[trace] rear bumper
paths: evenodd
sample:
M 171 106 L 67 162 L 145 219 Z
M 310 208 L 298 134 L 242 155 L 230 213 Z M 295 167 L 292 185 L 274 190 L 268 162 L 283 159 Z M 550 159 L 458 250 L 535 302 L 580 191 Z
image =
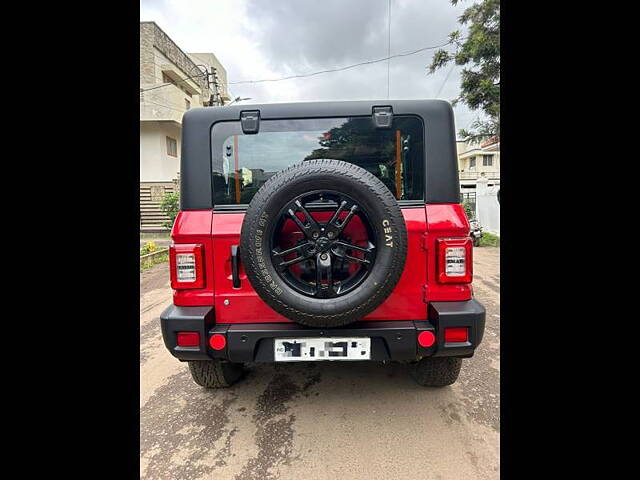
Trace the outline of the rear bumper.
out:
M 161 315 L 161 327 L 165 345 L 172 355 L 183 361 L 218 358 L 236 362 L 274 362 L 274 338 L 335 337 L 371 337 L 371 361 L 399 361 L 416 360 L 426 356 L 446 356 L 471 357 L 482 340 L 485 323 L 485 308 L 474 299 L 461 302 L 433 302 L 429 304 L 429 321 L 389 321 L 359 322 L 345 327 L 324 329 L 306 327 L 295 323 L 215 324 L 213 307 L 183 307 L 171 305 Z M 444 330 L 448 327 L 469 327 L 469 342 L 449 344 L 444 342 Z M 176 345 L 176 331 L 200 332 L 200 346 L 182 347 Z M 427 349 L 417 344 L 417 335 L 426 330 L 433 332 L 436 338 L 435 344 Z M 216 333 L 224 334 L 227 340 L 224 350 L 213 350 L 208 343 L 210 337 Z

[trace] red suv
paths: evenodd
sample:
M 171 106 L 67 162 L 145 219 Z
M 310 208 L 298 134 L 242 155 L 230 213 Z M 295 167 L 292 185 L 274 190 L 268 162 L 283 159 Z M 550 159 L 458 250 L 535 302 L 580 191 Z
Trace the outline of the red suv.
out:
M 164 344 L 177 359 L 188 362 L 195 383 L 209 388 L 227 387 L 241 378 L 246 363 L 312 361 L 399 361 L 409 363 L 416 382 L 428 386 L 448 386 L 457 380 L 463 358 L 472 357 L 484 333 L 485 310 L 472 296 L 472 243 L 469 237 L 469 223 L 460 204 L 453 108 L 446 102 L 434 100 L 402 100 L 272 104 L 193 109 L 184 114 L 181 167 L 181 210 L 173 225 L 170 264 L 173 304 L 160 315 Z

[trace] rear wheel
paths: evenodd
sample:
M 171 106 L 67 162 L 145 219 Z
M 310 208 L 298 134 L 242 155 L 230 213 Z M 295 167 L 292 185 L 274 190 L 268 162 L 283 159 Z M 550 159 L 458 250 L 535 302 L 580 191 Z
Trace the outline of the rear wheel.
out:
M 411 373 L 416 382 L 422 386 L 439 387 L 450 385 L 456 382 L 460 372 L 462 363 L 462 358 L 452 357 L 426 357 L 412 365 Z
M 189 367 L 194 382 L 203 387 L 208 388 L 223 388 L 231 386 L 241 378 L 244 372 L 242 364 L 234 363 L 216 359 L 208 361 L 188 361 Z

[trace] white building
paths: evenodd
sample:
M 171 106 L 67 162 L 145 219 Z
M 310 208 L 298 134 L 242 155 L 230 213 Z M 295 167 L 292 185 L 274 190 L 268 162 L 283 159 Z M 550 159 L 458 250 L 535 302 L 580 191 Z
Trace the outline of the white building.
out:
M 461 192 L 465 193 L 475 191 L 478 179 L 483 177 L 488 180 L 488 186 L 500 185 L 500 143 L 499 138 L 493 138 L 479 144 L 470 144 L 463 141 L 458 141 L 457 146 L 459 173 Z
M 159 203 L 165 193 L 175 191 L 179 172 L 181 145 L 181 123 L 184 112 L 191 108 L 224 104 L 230 100 L 226 85 L 226 71 L 213 53 L 185 53 L 153 22 L 140 22 L 140 173 L 141 231 L 161 230 L 166 219 L 159 209 Z

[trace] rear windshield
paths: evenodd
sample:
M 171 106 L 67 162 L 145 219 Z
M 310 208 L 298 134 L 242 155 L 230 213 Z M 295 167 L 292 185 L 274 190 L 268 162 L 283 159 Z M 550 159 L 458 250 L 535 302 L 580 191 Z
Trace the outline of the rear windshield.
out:
M 392 129 L 375 129 L 371 117 L 280 120 L 261 120 L 259 134 L 243 135 L 240 122 L 223 122 L 215 125 L 212 132 L 212 163 L 214 204 L 219 205 L 248 204 L 257 191 L 268 179 L 279 171 L 299 162 L 314 159 L 337 159 L 355 164 L 367 170 L 380 179 L 399 200 L 422 200 L 424 196 L 424 153 L 423 126 L 420 118 L 395 116 Z

